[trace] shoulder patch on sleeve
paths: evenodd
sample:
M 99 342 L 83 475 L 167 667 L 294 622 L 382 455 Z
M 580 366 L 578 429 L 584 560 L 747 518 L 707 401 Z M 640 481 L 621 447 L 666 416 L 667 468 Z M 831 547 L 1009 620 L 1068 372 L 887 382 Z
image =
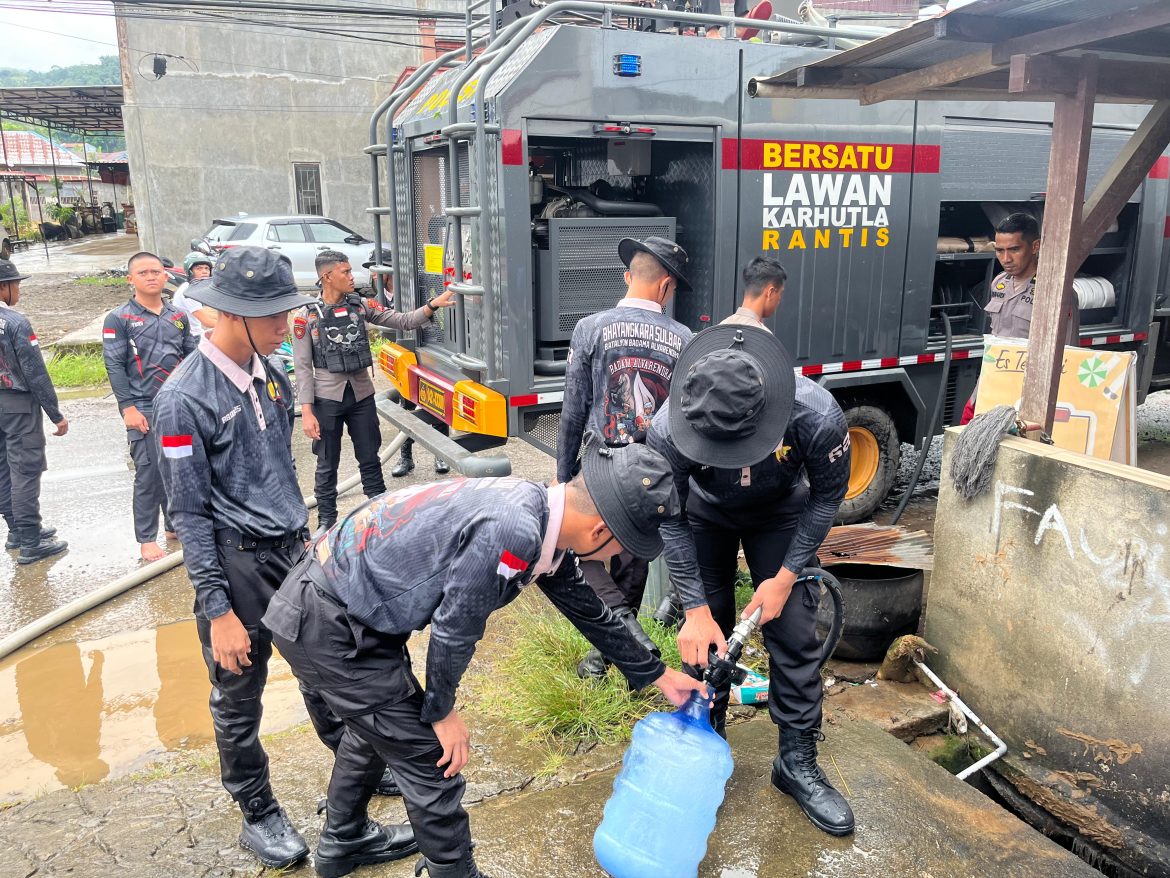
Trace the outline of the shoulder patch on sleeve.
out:
M 297 339 L 302 339 L 305 334 L 307 326 L 307 318 L 302 312 L 294 318 L 293 328 L 294 334 Z
M 387 309 L 374 298 L 367 298 L 365 301 L 366 306 L 371 312 L 375 314 L 384 312 Z

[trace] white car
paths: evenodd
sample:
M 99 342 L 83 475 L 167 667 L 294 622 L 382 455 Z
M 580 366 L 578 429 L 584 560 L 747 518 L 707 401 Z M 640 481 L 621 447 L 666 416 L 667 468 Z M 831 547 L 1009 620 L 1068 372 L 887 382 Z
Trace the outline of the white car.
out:
M 319 252 L 325 250 L 336 250 L 346 254 L 350 259 L 356 286 L 369 287 L 370 273 L 362 267 L 373 248 L 372 242 L 335 220 L 316 215 L 264 216 L 241 215 L 215 219 L 211 228 L 203 237 L 215 252 L 238 246 L 262 246 L 285 255 L 291 260 L 297 285 L 304 290 L 314 290 L 317 278 L 314 262 Z

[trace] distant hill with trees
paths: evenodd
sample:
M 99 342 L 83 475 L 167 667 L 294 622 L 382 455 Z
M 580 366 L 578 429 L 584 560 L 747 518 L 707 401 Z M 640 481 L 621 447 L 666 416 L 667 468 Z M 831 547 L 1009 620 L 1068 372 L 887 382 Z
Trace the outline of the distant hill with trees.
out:
M 87 85 L 118 85 L 122 82 L 118 57 L 114 55 L 101 56 L 98 63 L 66 66 L 54 66 L 48 70 L 39 71 L 0 67 L 0 87 L 21 87 Z

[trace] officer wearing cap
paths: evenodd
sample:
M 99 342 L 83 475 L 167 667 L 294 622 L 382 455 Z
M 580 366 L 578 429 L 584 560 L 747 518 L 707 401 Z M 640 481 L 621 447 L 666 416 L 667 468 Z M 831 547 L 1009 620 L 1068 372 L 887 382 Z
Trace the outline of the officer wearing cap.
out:
M 262 247 L 237 247 L 219 256 L 212 278 L 193 285 L 197 299 L 220 312 L 215 331 L 201 340 L 196 353 L 182 362 L 156 396 L 154 432 L 161 447 L 162 473 L 171 516 L 185 547 L 184 561 L 195 591 L 197 629 L 212 684 L 210 706 L 219 750 L 222 782 L 245 815 L 239 843 L 269 867 L 282 868 L 304 859 L 309 849 L 278 804 L 270 786 L 268 759 L 259 739 L 262 696 L 273 637 L 260 621 L 271 597 L 294 562 L 303 554 L 308 513 L 299 490 L 291 454 L 292 392 L 283 369 L 265 360 L 286 338 L 289 312 L 311 300 L 297 293 L 290 260 Z M 325 744 L 336 751 L 345 729 L 316 693 L 301 687 L 311 720 Z
M 426 325 L 440 308 L 451 306 L 452 293 L 446 292 L 407 314 L 383 307 L 376 299 L 359 297 L 354 291 L 353 271 L 345 254 L 327 249 L 315 258 L 322 295 L 309 306 L 298 311 L 293 320 L 293 349 L 297 380 L 297 401 L 301 406 L 303 431 L 312 441 L 317 460 L 315 494 L 318 504 L 318 523 L 321 528 L 330 528 L 337 519 L 336 488 L 343 426 L 348 430 L 358 464 L 365 496 L 374 497 L 386 490 L 381 463 L 377 456 L 382 437 L 373 397 L 374 388 L 370 373 L 373 363 L 367 324 L 408 331 Z
M 683 662 L 696 666 L 705 665 L 712 644 L 721 652 L 735 621 L 734 587 L 741 544 L 757 591 L 743 617 L 762 607 L 762 631 L 770 662 L 769 711 L 779 729 L 779 754 L 773 762 L 772 784 L 794 797 L 814 825 L 835 836 L 852 833 L 855 819 L 847 802 L 829 783 L 816 763 L 822 715 L 821 646 L 815 628 L 820 585 L 796 581 L 827 535 L 846 492 L 850 468 L 849 436 L 843 413 L 831 394 L 811 380 L 795 376 L 785 347 L 767 330 L 747 325 L 719 325 L 698 334 L 683 351 L 675 369 L 669 401 L 655 417 L 646 442 L 670 462 L 684 511 L 680 519 L 663 524 L 664 557 L 687 618 L 677 638 Z M 717 691 L 711 722 L 723 735 L 729 691 Z
M 200 252 L 190 252 L 184 260 L 184 265 L 187 275 L 187 281 L 176 290 L 172 298 L 172 304 L 187 314 L 192 332 L 198 340 L 204 333 L 214 328 L 217 318 L 216 311 L 189 297 L 190 284 L 209 277 L 213 266 L 213 261 L 210 256 Z
M 57 398 L 40 352 L 36 336 L 27 317 L 14 309 L 20 298 L 20 282 L 30 277 L 20 273 L 11 261 L 0 258 L 0 512 L 8 526 L 5 549 L 20 549 L 17 563 L 26 564 L 64 552 L 68 543 L 55 539 L 56 529 L 42 526 L 39 509 L 40 479 L 47 466 L 41 411 L 56 425 L 55 436 L 64 436 L 69 425 L 59 408 Z
M 127 269 L 133 295 L 126 303 L 107 314 L 103 326 L 103 356 L 111 387 L 122 415 L 135 468 L 133 495 L 134 528 L 142 560 L 153 561 L 166 555 L 157 542 L 159 511 L 163 512 L 167 536 L 174 537 L 171 523 L 166 519 L 165 500 L 159 469 L 157 441 L 151 437 L 154 397 L 181 360 L 194 349 L 197 342 L 186 314 L 165 301 L 162 296 L 167 277 L 160 259 L 149 252 L 139 252 L 129 258 Z
M 585 452 L 582 473 L 569 482 L 546 486 L 512 478 L 458 479 L 409 487 L 369 501 L 317 540 L 271 602 L 264 620 L 299 679 L 319 692 L 345 721 L 348 733 L 339 752 L 329 790 L 326 830 L 315 858 L 319 875 L 341 875 L 373 858 L 359 859 L 325 840 L 346 825 L 362 826 L 374 772 L 369 766 L 375 752 L 389 764 L 398 779 L 423 860 L 415 867 L 435 878 L 484 878 L 472 859 L 468 817 L 461 805 L 464 783 L 459 773 L 469 758 L 469 733 L 455 707 L 457 689 L 491 613 L 513 600 L 525 584 L 535 583 L 567 618 L 622 670 L 634 688 L 653 683 L 675 704 L 682 704 L 697 686 L 693 679 L 669 668 L 636 641 L 583 581 L 576 558 L 606 559 L 622 550 L 650 558 L 662 549 L 657 527 L 678 512 L 678 501 L 667 462 L 642 444 L 617 449 L 593 443 Z M 412 674 L 406 644 L 411 633 L 430 626 L 425 691 Z
M 677 243 L 654 235 L 643 240 L 626 238 L 619 241 L 618 254 L 628 269 L 625 274 L 626 294 L 614 307 L 579 320 L 570 344 L 557 449 L 557 481 L 566 484 L 575 472 L 583 434 L 587 428 L 605 444 L 616 447 L 643 441 L 654 415 L 666 401 L 675 364 L 682 349 L 691 337 L 691 331 L 664 313 L 675 292 L 692 290 L 686 278 L 687 253 Z M 583 563 L 584 576 L 605 603 L 649 650 L 656 648 L 637 621 L 652 556 L 636 557 L 625 554 L 614 557 L 608 570 L 599 560 Z M 607 666 L 599 651 L 591 650 L 577 668 L 580 676 L 602 676 Z

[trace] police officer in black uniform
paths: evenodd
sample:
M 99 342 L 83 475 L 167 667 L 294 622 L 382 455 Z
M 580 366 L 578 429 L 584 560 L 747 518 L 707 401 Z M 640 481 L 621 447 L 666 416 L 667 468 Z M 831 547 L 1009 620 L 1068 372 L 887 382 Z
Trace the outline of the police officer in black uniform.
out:
M 155 561 L 166 554 L 156 542 L 160 509 L 166 521 L 165 498 L 158 466 L 158 443 L 151 435 L 154 397 L 182 358 L 193 350 L 197 342 L 186 313 L 165 301 L 162 296 L 167 277 L 161 260 L 152 253 L 140 252 L 129 258 L 127 272 L 133 295 L 124 305 L 114 309 L 106 316 L 103 326 L 103 356 L 112 390 L 123 418 L 135 470 L 133 497 L 133 514 L 135 534 L 143 561 Z M 166 520 L 167 537 L 173 536 L 170 522 Z
M 56 426 L 55 436 L 64 436 L 68 429 L 68 422 L 59 410 L 58 401 L 39 349 L 38 341 L 27 318 L 13 309 L 20 297 L 20 282 L 26 279 L 8 259 L 0 259 L 0 513 L 9 525 L 5 549 L 20 549 L 17 563 L 28 564 L 66 551 L 67 543 L 55 538 L 56 528 L 43 528 L 39 512 L 40 477 L 47 467 L 42 417 L 42 410 Z
M 289 311 L 311 300 L 298 294 L 289 259 L 261 247 L 238 247 L 218 257 L 212 278 L 195 284 L 196 299 L 220 313 L 215 331 L 201 340 L 197 352 L 180 364 L 155 399 L 155 426 L 170 514 L 185 546 L 185 565 L 194 587 L 197 627 L 212 685 L 210 705 L 219 752 L 222 782 L 244 813 L 240 844 L 267 866 L 282 869 L 308 856 L 308 847 L 280 807 L 270 786 L 268 759 L 259 739 L 262 694 L 272 651 L 272 634 L 260 621 L 282 579 L 304 551 L 308 513 L 300 493 L 291 453 L 292 394 L 283 370 L 264 359 L 286 338 Z M 332 837 L 337 844 L 407 856 L 416 847 L 408 827 L 384 828 L 374 823 Z M 344 732 L 341 722 L 315 692 L 301 686 L 310 718 L 323 741 L 336 752 Z M 385 782 L 383 766 L 377 765 L 374 783 Z
M 805 377 L 794 377 L 791 361 L 782 344 L 766 329 L 748 325 L 720 325 L 697 334 L 682 352 L 673 374 L 669 400 L 654 418 L 646 443 L 670 462 L 684 515 L 663 525 L 664 557 L 687 618 L 678 636 L 681 659 L 692 666 L 706 665 L 711 645 L 722 651 L 735 621 L 734 584 L 741 544 L 757 591 L 743 617 L 762 607 L 762 631 L 769 658 L 769 712 L 779 729 L 779 754 L 773 762 L 772 784 L 794 798 L 815 826 L 835 836 L 852 833 L 855 819 L 847 801 L 830 784 L 816 762 L 822 716 L 821 645 L 815 629 L 820 586 L 798 581 L 832 526 L 847 489 L 850 465 L 848 428 L 839 406 L 827 390 Z M 712 722 L 723 735 L 729 691 L 726 686 L 716 691 Z
M 367 324 L 408 331 L 427 325 L 438 309 L 451 305 L 452 294 L 447 291 L 406 315 L 385 307 L 373 298 L 363 298 L 355 293 L 353 273 L 347 255 L 327 249 L 315 259 L 322 294 L 313 304 L 296 312 L 293 325 L 293 347 L 297 381 L 297 397 L 302 409 L 302 428 L 312 442 L 318 460 L 315 483 L 319 526 L 327 529 L 337 520 L 336 489 L 343 426 L 349 431 L 366 496 L 373 497 L 387 490 L 378 453 L 382 438 L 373 396 L 374 388 L 370 373 L 373 363 Z

